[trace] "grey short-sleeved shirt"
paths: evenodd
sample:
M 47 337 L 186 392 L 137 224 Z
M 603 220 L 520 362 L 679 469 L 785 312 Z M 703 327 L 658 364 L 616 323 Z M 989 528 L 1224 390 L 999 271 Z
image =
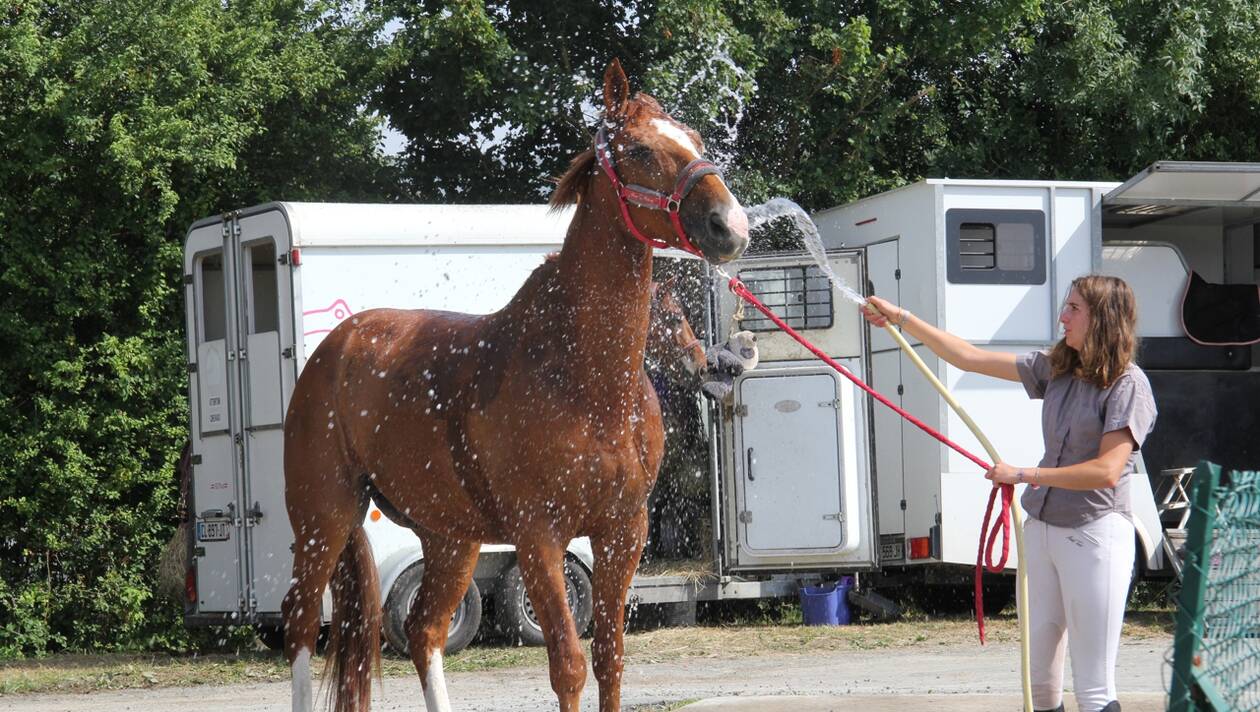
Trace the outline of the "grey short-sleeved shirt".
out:
M 1016 364 L 1020 378 L 1030 398 L 1043 399 L 1042 424 L 1045 451 L 1039 467 L 1058 467 L 1076 464 L 1098 457 L 1102 434 L 1127 427 L 1139 449 L 1153 427 L 1157 412 L 1149 382 L 1143 371 L 1133 364 L 1106 390 L 1067 374 L 1052 377 L 1049 356 L 1044 352 L 1032 352 L 1018 357 Z M 1046 486 L 1026 488 L 1020 501 L 1029 515 L 1049 524 L 1064 527 L 1077 527 L 1116 511 L 1131 519 L 1129 487 L 1129 477 L 1135 468 L 1136 452 L 1135 448 L 1116 487 L 1091 490 L 1072 490 Z

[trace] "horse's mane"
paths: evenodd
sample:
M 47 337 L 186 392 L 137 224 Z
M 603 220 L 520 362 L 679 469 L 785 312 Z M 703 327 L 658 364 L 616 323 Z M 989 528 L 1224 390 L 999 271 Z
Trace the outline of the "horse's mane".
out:
M 585 151 L 574 158 L 565 174 L 557 180 L 557 184 L 550 199 L 550 210 L 554 212 L 562 209 L 567 205 L 577 203 L 580 199 L 594 173 L 596 160 L 594 148 Z
M 560 211 L 564 206 L 579 202 L 587 185 L 596 172 L 596 157 L 593 147 L 576 156 L 563 176 L 556 180 L 557 185 L 549 201 L 551 212 Z M 642 93 L 635 93 L 625 104 L 620 121 L 630 123 L 638 120 L 642 114 L 656 115 L 665 113 L 659 103 L 652 96 Z M 699 141 L 699 135 L 693 137 Z

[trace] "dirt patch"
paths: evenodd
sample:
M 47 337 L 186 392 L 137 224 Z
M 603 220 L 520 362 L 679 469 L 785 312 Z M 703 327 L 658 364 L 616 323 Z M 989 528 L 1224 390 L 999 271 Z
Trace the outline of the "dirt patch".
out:
M 627 665 L 662 663 L 690 659 L 729 660 L 763 655 L 950 647 L 976 643 L 975 621 L 963 618 L 929 620 L 921 616 L 895 622 L 832 627 L 808 627 L 794 624 L 770 623 L 684 627 L 631 633 L 626 636 Z M 40 692 L 69 692 L 219 685 L 288 680 L 289 671 L 282 656 L 267 652 L 253 652 L 236 655 L 184 656 L 158 655 L 63 655 L 37 660 L 0 662 L 0 695 Z M 546 649 L 501 645 L 474 646 L 446 660 L 446 671 L 454 673 L 546 666 Z M 1125 641 L 1165 639 L 1173 633 L 1172 614 L 1167 612 L 1133 612 L 1127 616 L 1124 632 Z M 994 644 L 1013 643 L 1019 639 L 1015 615 L 1005 614 L 987 619 L 988 640 Z M 387 654 L 383 659 L 384 678 L 415 676 L 410 660 Z M 316 660 L 313 669 L 321 672 L 323 664 Z

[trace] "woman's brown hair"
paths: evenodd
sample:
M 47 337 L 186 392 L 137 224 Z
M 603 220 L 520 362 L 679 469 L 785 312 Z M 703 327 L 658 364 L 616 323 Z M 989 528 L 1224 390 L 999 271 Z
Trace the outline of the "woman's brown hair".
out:
M 1109 387 L 1119 378 L 1134 359 L 1137 347 L 1136 328 L 1137 313 L 1134 295 L 1127 283 L 1116 277 L 1097 275 L 1089 275 L 1076 278 L 1071 284 L 1089 309 L 1090 322 L 1080 351 L 1068 346 L 1065 339 L 1061 339 L 1049 353 L 1053 376 L 1067 373 L 1105 389 Z

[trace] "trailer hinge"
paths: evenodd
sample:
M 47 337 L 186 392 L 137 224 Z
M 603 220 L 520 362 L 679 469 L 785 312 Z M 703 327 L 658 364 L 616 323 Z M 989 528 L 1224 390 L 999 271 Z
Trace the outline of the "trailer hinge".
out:
M 202 455 L 198 454 L 193 454 L 190 459 L 192 465 L 198 465 L 202 464 Z
M 734 414 L 738 417 L 747 417 L 749 412 L 747 404 L 741 404 L 734 407 Z
M 738 516 L 738 520 L 742 523 L 747 524 L 752 522 L 752 512 L 748 510 L 742 510 Z
M 185 274 L 183 277 L 183 283 L 186 285 L 190 285 L 194 283 L 194 275 L 190 274 Z
M 242 444 L 243 440 L 242 434 L 238 433 L 233 436 L 234 443 L 238 445 Z
M 896 270 L 895 268 L 894 276 L 896 280 L 900 280 L 902 275 L 901 271 L 898 267 Z
M 294 357 L 294 347 L 290 346 L 285 348 L 282 352 L 282 356 L 287 359 L 290 359 Z
M 907 500 L 903 499 L 901 500 L 900 501 L 900 509 L 904 512 L 907 508 Z
M 288 265 L 290 260 L 289 252 L 282 252 L 277 259 L 277 262 L 282 265 Z
M 902 384 L 898 384 L 897 389 L 897 393 L 899 396 L 904 395 L 904 385 Z
M 257 525 L 264 515 L 262 508 L 261 510 L 260 502 L 256 501 L 253 506 L 248 512 L 248 515 L 246 519 L 246 526 L 253 526 Z
M 838 398 L 837 400 L 820 402 L 818 404 L 819 407 L 828 407 L 833 408 L 839 410 L 841 406 L 841 402 Z
M 196 373 L 198 370 L 198 366 L 196 362 L 189 362 L 187 365 L 187 369 L 188 373 Z
M 841 512 L 831 514 L 827 514 L 822 516 L 822 520 L 833 520 L 842 523 L 845 521 L 845 515 Z

